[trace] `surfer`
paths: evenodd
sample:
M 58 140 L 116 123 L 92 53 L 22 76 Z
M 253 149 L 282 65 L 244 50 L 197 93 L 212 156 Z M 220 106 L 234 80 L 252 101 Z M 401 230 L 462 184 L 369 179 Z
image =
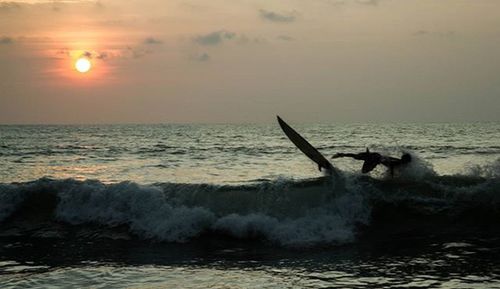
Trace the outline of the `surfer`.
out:
M 362 169 L 362 173 L 367 173 L 371 171 L 379 164 L 386 166 L 389 170 L 392 178 L 394 175 L 394 169 L 399 166 L 404 165 L 411 162 L 412 158 L 410 154 L 406 153 L 403 154 L 400 159 L 392 157 L 381 155 L 380 153 L 372 152 L 371 153 L 367 147 L 366 152 L 364 152 L 355 154 L 351 153 L 337 153 L 331 158 L 350 157 L 357 160 L 362 160 L 364 161 Z

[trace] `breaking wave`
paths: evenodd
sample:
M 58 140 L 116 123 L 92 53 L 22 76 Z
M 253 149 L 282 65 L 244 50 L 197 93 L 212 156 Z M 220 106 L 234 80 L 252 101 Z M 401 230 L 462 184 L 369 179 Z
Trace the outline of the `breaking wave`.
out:
M 280 179 L 243 185 L 232 185 L 160 183 L 145 185 L 129 182 L 106 184 L 96 180 L 79 181 L 72 179 L 59 180 L 44 178 L 24 183 L 0 184 L 0 236 L 21 236 L 67 238 L 136 238 L 148 240 L 175 242 L 186 242 L 212 235 L 243 239 L 264 240 L 279 245 L 300 247 L 327 244 L 345 244 L 371 234 L 406 234 L 408 229 L 428 233 L 465 231 L 472 223 L 474 228 L 492 227 L 500 215 L 500 160 L 486 166 L 469 168 L 466 174 L 451 176 L 438 176 L 427 164 L 418 161 L 396 179 L 384 178 L 380 179 L 354 174 L 344 173 L 338 178 L 327 177 L 307 180 Z

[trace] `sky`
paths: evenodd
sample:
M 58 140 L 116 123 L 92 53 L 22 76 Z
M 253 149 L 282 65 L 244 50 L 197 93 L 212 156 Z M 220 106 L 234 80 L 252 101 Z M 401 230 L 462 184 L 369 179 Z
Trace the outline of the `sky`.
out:
M 500 0 L 228 0 L 198 1 L 194 0 L 0 1 L 0 124 L 149 123 L 221 123 L 272 122 L 278 114 L 289 120 L 300 122 L 500 121 Z M 88 59 L 93 66 L 87 73 L 78 72 L 74 65 L 79 58 Z

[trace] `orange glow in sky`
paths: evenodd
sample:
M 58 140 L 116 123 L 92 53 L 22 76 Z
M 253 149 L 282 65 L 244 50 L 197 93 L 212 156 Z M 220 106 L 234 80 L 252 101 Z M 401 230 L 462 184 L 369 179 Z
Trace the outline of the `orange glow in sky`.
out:
M 413 0 L 401 1 L 370 0 L 286 1 L 247 1 L 159 0 L 137 1 L 107 0 L 0 0 L 0 123 L 135 123 L 194 122 L 206 123 L 275 122 L 274 116 L 279 113 L 298 122 L 361 121 L 500 121 L 500 85 L 496 76 L 500 74 L 500 1 Z

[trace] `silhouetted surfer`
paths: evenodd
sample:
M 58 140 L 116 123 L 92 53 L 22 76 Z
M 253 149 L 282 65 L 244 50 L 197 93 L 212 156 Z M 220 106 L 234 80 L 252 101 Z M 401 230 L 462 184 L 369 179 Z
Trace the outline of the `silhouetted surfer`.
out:
M 367 147 L 366 152 L 354 154 L 352 153 L 337 153 L 331 158 L 349 157 L 353 158 L 357 160 L 362 160 L 364 161 L 362 169 L 362 173 L 367 173 L 371 171 L 379 164 L 386 166 L 390 171 L 391 176 L 394 176 L 394 170 L 395 168 L 408 163 L 412 161 L 411 155 L 405 152 L 400 159 L 392 157 L 382 155 L 378 153 L 374 152 L 370 152 Z

